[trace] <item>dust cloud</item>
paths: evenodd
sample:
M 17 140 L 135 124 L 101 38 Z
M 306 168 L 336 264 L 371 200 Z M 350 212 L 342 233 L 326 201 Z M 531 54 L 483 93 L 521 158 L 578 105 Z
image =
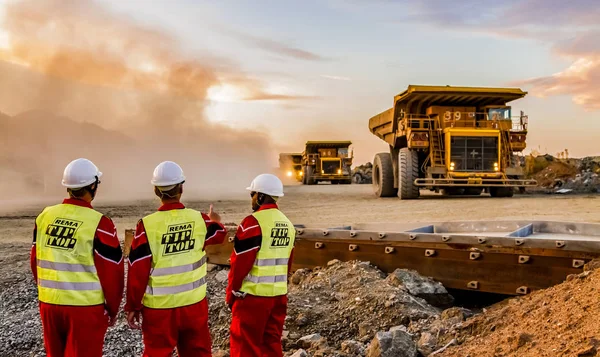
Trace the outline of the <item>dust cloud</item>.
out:
M 9 46 L 0 50 L 0 194 L 3 200 L 44 200 L 64 193 L 60 180 L 65 165 L 74 158 L 85 157 L 95 162 L 104 174 L 98 197 L 102 201 L 150 199 L 154 196 L 149 182 L 154 167 L 163 160 L 174 160 L 182 166 L 186 175 L 185 195 L 189 199 L 214 199 L 235 197 L 244 193 L 244 189 L 255 175 L 272 169 L 274 152 L 269 137 L 258 132 L 244 131 L 210 122 L 203 114 L 210 101 L 206 95 L 211 87 L 226 83 L 227 78 L 235 77 L 246 86 L 240 89 L 250 98 L 277 98 L 276 94 L 264 92 L 262 82 L 249 77 L 232 62 L 206 54 L 198 53 L 191 55 L 168 33 L 143 26 L 90 0 L 22 0 L 9 2 L 0 26 L 8 34 Z

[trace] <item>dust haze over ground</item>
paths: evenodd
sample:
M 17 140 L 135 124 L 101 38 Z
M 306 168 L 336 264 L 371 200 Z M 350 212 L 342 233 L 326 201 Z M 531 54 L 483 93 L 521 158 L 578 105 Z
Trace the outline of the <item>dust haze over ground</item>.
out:
M 269 137 L 257 132 L 243 131 L 212 123 L 202 113 L 209 102 L 207 92 L 211 87 L 226 83 L 235 85 L 243 99 L 267 98 L 271 100 L 288 99 L 266 91 L 260 81 L 246 74 L 234 63 L 203 53 L 189 53 L 168 33 L 145 27 L 90 0 L 23 0 L 8 2 L 0 27 L 9 34 L 9 48 L 0 48 L 0 181 L 0 195 L 3 200 L 41 198 L 64 192 L 60 180 L 65 164 L 77 157 L 86 157 L 95 162 L 104 174 L 98 200 L 140 199 L 153 197 L 149 182 L 153 169 L 162 160 L 174 160 L 182 166 L 187 176 L 186 187 L 187 196 L 202 199 L 237 197 L 256 174 L 269 170 L 273 149 Z

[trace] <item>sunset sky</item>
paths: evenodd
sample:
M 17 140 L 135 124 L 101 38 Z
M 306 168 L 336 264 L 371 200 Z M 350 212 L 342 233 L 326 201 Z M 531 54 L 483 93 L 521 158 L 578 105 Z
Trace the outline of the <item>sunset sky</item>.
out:
M 178 55 L 206 63 L 216 71 L 216 79 L 209 82 L 204 111 L 208 120 L 240 128 L 258 129 L 269 134 L 277 150 L 298 151 L 306 140 L 327 139 L 351 139 L 354 143 L 358 163 L 370 160 L 376 152 L 386 150 L 387 145 L 368 132 L 368 118 L 392 106 L 393 96 L 412 84 L 486 86 L 517 86 L 529 92 L 529 96 L 512 104 L 515 110 L 525 110 L 530 119 L 529 147 L 553 154 L 567 148 L 572 156 L 600 155 L 600 147 L 597 142 L 600 125 L 600 9 L 597 0 L 462 0 L 387 0 L 252 1 L 146 0 L 102 0 L 94 4 L 119 17 L 131 19 L 136 25 L 176 40 Z M 0 28 L 0 51 L 10 51 L 12 34 L 4 24 Z M 5 61 L 35 69 L 30 59 L 13 55 L 2 56 Z M 155 71 L 156 63 L 141 57 L 132 65 L 148 73 Z M 7 4 L 15 1 L 0 0 L 0 17 L 6 17 Z M 160 48 L 164 46 L 158 35 L 153 44 Z

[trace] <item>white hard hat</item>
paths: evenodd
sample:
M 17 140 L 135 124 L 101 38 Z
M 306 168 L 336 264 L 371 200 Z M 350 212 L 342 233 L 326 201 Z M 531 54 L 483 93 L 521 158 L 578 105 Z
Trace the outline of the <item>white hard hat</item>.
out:
M 167 188 L 167 191 L 169 186 L 173 187 L 174 185 L 182 183 L 186 180 L 182 169 L 176 162 L 169 161 L 162 162 L 155 168 L 151 182 L 152 185 L 162 188 Z
M 94 163 L 87 159 L 79 158 L 69 163 L 66 167 L 63 174 L 62 185 L 68 188 L 82 188 L 92 184 L 103 175 L 102 174 Z
M 247 190 L 261 193 L 274 197 L 284 197 L 283 189 L 283 185 L 281 181 L 277 176 L 270 174 L 261 174 L 254 179 L 251 183 Z

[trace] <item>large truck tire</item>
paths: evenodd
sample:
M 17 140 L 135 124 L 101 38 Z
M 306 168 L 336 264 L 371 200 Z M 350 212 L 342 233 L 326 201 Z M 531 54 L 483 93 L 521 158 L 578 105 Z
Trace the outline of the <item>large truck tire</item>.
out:
M 401 199 L 416 199 L 420 196 L 419 188 L 414 182 L 419 176 L 419 165 L 417 153 L 412 151 L 407 148 L 401 148 L 399 154 L 399 166 L 398 173 L 399 177 L 398 188 L 398 197 Z
M 302 176 L 302 181 L 301 181 L 303 185 L 306 185 L 307 183 L 307 168 L 308 167 L 304 166 L 302 168 L 303 175 Z
M 397 190 L 394 186 L 394 176 L 392 159 L 390 153 L 379 153 L 375 155 L 373 166 L 372 183 L 374 192 L 377 197 L 393 197 L 397 195 Z
M 317 183 L 314 177 L 314 168 L 311 166 L 307 166 L 306 169 L 306 184 L 309 185 L 314 185 Z

